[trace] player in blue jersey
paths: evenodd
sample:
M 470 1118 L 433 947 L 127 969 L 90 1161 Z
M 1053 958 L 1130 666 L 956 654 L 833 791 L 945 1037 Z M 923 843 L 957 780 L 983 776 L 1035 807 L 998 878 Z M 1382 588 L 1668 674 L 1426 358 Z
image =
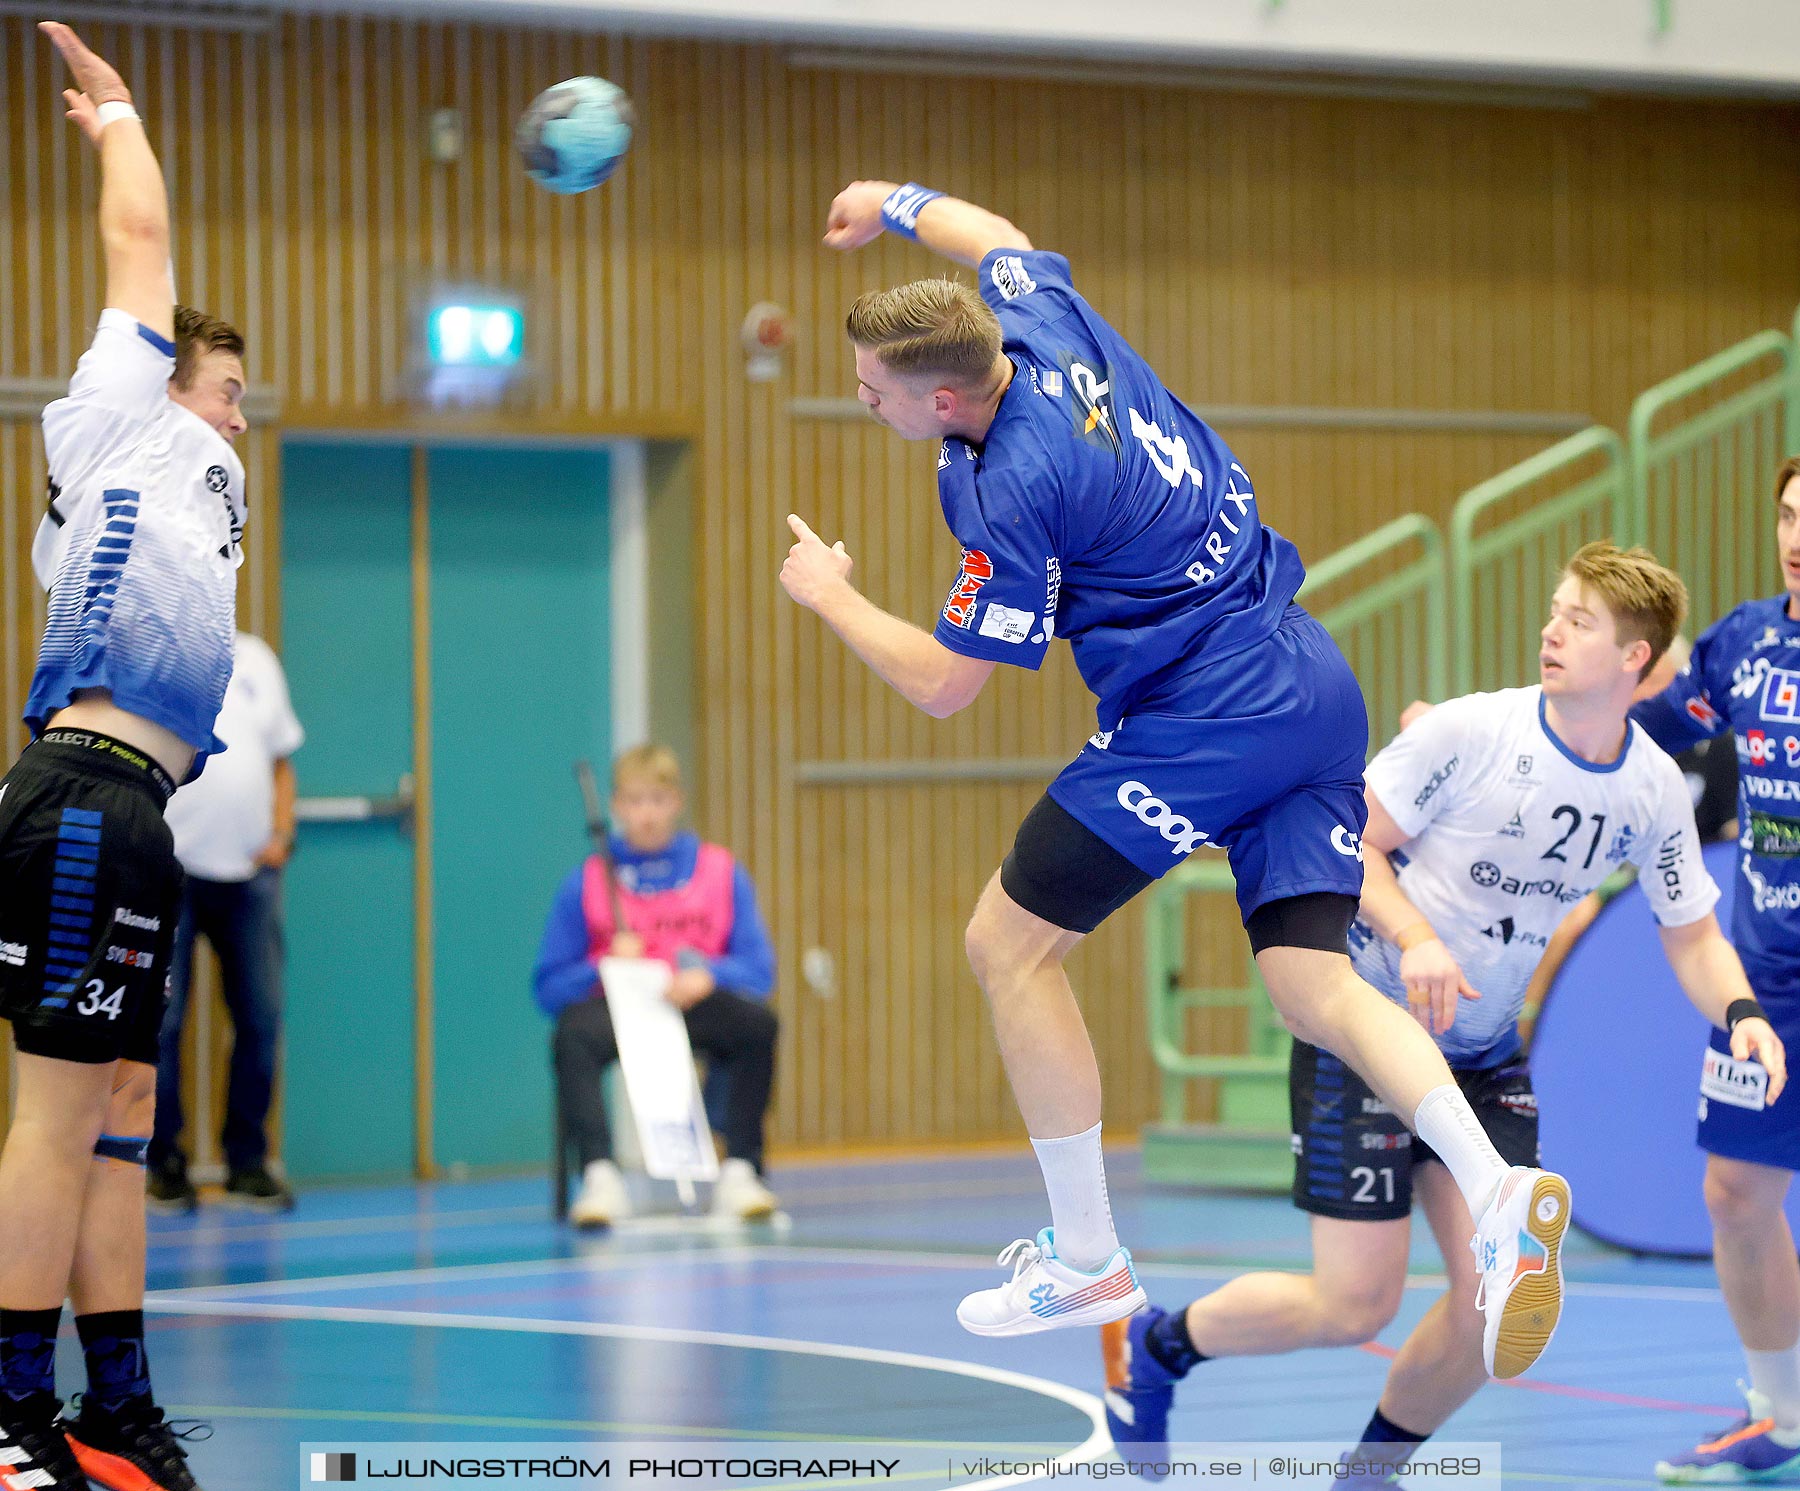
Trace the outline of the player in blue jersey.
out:
M 849 251 L 893 230 L 979 272 L 979 292 L 939 279 L 862 296 L 848 316 L 861 398 L 875 419 L 906 439 L 936 439 L 943 515 L 964 551 L 948 598 L 931 634 L 879 610 L 853 587 L 845 545 L 826 546 L 797 516 L 781 582 L 905 698 L 939 718 L 971 703 L 1000 662 L 1036 669 L 1054 636 L 1065 637 L 1098 704 L 1098 731 L 1024 819 L 1011 852 L 978 901 L 966 941 L 1049 1192 L 1053 1226 L 1001 1253 L 1013 1277 L 963 1300 L 958 1319 L 977 1334 L 1009 1335 L 1124 1318 L 1145 1302 L 1108 1208 L 1100 1138 L 1101 1090 L 1093 1049 L 1062 965 L 1079 939 L 1203 843 L 1229 851 L 1245 926 L 1275 1005 L 1296 1034 L 1341 1056 L 1446 1159 L 1492 1256 L 1485 1301 L 1500 1358 L 1521 1371 L 1546 1345 L 1560 1308 L 1560 1282 L 1514 1295 L 1512 1266 L 1523 1244 L 1556 1253 L 1569 1211 L 1563 1179 L 1500 1159 L 1428 1034 L 1354 974 L 1345 949 L 1361 889 L 1365 712 L 1355 679 L 1325 630 L 1292 602 L 1304 575 L 1295 547 L 1262 524 L 1250 479 L 1221 439 L 1168 391 L 1145 362 L 1074 290 L 1065 258 L 1036 250 L 1015 225 L 976 206 L 909 184 L 854 182 L 831 203 L 825 244 Z
M 152 1397 L 144 1346 L 145 1155 L 153 1125 L 155 1061 L 182 876 L 162 814 L 171 793 L 217 745 L 212 730 L 231 670 L 238 543 L 245 517 L 242 470 L 230 443 L 242 431 L 243 341 L 232 328 L 173 303 L 167 190 L 141 121 L 117 72 L 62 25 L 43 25 L 75 81 L 62 100 L 100 159 L 106 310 L 65 396 L 43 412 L 51 498 L 32 556 L 49 596 L 48 618 L 25 712 L 35 738 L 0 784 L 0 1006 L 17 1050 L 16 1112 L 0 1156 L 0 1484 L 52 1488 L 195 1488 L 183 1450 Z M 65 1297 L 72 1302 L 89 1378 L 79 1417 L 63 1421 L 53 1379 L 55 1343 Z
M 1730 932 L 1754 990 L 1776 1031 L 1791 1048 L 1800 1043 L 1800 455 L 1781 466 L 1775 485 L 1778 547 L 1785 593 L 1741 604 L 1697 640 L 1687 668 L 1663 694 L 1638 706 L 1633 717 L 1671 753 L 1730 730 L 1739 764 L 1739 874 Z M 1699 1143 L 1708 1153 L 1705 1194 L 1714 1229 L 1714 1260 L 1723 1294 L 1745 1351 L 1749 1380 L 1747 1417 L 1695 1448 L 1657 1464 L 1664 1481 L 1718 1483 L 1800 1479 L 1800 1265 L 1784 1207 L 1800 1158 L 1800 1107 L 1770 1104 L 1770 1074 L 1755 1060 L 1738 1060 L 1716 1035 L 1705 1055 L 1701 1081 Z

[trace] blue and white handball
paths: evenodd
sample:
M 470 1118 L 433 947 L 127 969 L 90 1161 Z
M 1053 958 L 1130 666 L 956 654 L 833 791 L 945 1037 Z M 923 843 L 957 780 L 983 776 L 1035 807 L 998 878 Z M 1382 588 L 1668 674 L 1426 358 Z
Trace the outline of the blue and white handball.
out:
M 635 119 L 629 97 L 613 83 L 593 76 L 579 76 L 553 86 L 538 96 L 521 117 L 516 134 L 517 145 L 529 175 L 550 191 L 570 195 L 588 190 L 608 180 L 631 143 Z

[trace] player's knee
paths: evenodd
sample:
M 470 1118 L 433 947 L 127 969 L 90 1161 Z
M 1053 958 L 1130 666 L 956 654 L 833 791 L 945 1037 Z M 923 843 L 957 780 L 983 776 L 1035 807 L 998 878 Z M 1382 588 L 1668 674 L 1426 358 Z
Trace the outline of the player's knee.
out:
M 1781 1210 L 1783 1195 L 1782 1188 L 1770 1186 L 1764 1177 L 1749 1167 L 1715 1159 L 1707 1165 L 1704 1181 L 1704 1195 L 1709 1215 L 1715 1227 L 1723 1231 L 1748 1231 L 1771 1223 Z
M 990 897 L 984 896 L 977 905 L 965 930 L 964 941 L 965 952 L 975 976 L 984 989 L 991 989 L 995 980 L 1002 976 L 1009 962 L 1003 955 L 1004 941 L 1000 921 L 993 909 Z
M 112 1092 L 104 1122 L 104 1133 L 116 1135 L 149 1134 L 153 1125 L 155 1102 L 155 1068 L 140 1062 L 120 1062 L 119 1079 Z
M 1325 1300 L 1325 1344 L 1344 1346 L 1362 1345 L 1374 1339 L 1393 1321 L 1401 1303 L 1403 1284 L 1384 1280 L 1352 1285 L 1334 1290 Z

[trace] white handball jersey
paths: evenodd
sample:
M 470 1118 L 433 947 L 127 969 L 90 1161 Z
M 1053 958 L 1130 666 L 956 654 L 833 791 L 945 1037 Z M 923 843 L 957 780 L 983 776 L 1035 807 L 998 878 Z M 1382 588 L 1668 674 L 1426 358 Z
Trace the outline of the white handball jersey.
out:
M 222 748 L 212 730 L 232 670 L 236 580 L 246 515 L 243 468 L 228 442 L 210 425 L 169 398 L 175 346 L 119 309 L 106 309 L 66 397 L 49 404 L 42 415 L 50 482 L 50 505 L 32 547 L 33 569 L 49 593 L 49 613 L 25 716 L 35 732 L 80 689 L 107 688 L 117 706 L 164 726 L 198 751 L 200 760 Z
M 1518 1050 L 1516 1025 L 1529 981 L 1556 927 L 1571 907 L 1625 862 L 1633 863 L 1658 923 L 1671 927 L 1692 923 L 1712 910 L 1720 894 L 1702 861 L 1689 790 L 1675 762 L 1632 722 L 1620 757 L 1604 767 L 1578 759 L 1549 729 L 1540 687 L 1468 695 L 1442 704 L 1401 734 L 1368 765 L 1369 788 L 1410 840 L 1392 856 L 1400 887 L 1449 948 L 1480 1000 L 1459 1002 L 1452 1028 L 1437 1040 L 1454 1066 L 1482 1067 L 1506 1060 Z M 1351 935 L 1351 957 L 1360 976 L 1400 1003 L 1405 1001 L 1399 950 L 1359 918 Z

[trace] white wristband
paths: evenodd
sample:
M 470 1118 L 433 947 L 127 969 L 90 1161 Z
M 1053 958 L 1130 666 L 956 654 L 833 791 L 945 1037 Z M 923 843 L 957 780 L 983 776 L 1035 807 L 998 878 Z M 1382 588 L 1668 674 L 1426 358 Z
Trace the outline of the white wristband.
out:
M 123 119 L 142 120 L 131 101 L 109 101 L 98 106 L 96 112 L 99 127 L 103 130 L 112 123 Z

